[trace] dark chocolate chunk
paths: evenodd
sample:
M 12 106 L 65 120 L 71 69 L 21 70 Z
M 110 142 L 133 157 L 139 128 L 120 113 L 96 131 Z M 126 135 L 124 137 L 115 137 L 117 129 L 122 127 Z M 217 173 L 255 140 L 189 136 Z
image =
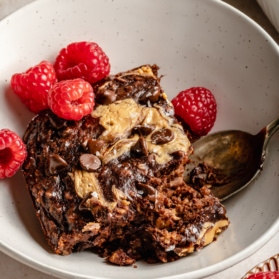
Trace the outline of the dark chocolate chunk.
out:
M 151 137 L 151 140 L 153 144 L 158 144 L 158 145 L 167 143 L 174 139 L 174 133 L 169 129 L 163 128 L 159 130 L 154 132 Z
M 107 89 L 98 96 L 98 102 L 103 105 L 107 105 L 112 103 L 116 101 L 116 95 L 115 91 Z
M 144 138 L 142 137 L 140 137 L 136 144 L 131 148 L 132 153 L 137 156 L 139 157 L 143 156 L 147 156 L 148 154 L 148 150 L 146 142 Z
M 55 154 L 51 154 L 49 157 L 49 171 L 52 175 L 57 173 L 57 171 L 68 166 L 67 162 L 62 158 L 59 155 Z
M 105 144 L 103 140 L 94 140 L 90 139 L 87 144 L 90 152 L 92 154 L 97 155 L 97 153 L 100 153 Z
M 152 131 L 153 133 L 154 127 L 152 126 L 136 126 L 135 128 L 134 126 L 133 132 L 137 133 L 138 134 L 144 136 L 148 136 Z
M 158 101 L 161 93 L 160 88 L 156 86 L 155 86 L 151 88 L 147 91 L 140 97 L 139 101 L 144 102 L 151 101 L 149 102 L 154 103 Z

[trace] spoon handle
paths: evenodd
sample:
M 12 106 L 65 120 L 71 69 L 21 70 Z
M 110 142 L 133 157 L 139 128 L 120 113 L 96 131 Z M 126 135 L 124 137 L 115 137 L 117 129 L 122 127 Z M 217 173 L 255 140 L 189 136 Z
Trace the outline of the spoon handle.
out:
M 270 139 L 273 135 L 279 128 L 279 118 L 278 118 L 274 120 L 264 128 L 265 130 L 265 134 L 266 134 L 264 142 L 264 149 L 266 149 L 266 147 Z

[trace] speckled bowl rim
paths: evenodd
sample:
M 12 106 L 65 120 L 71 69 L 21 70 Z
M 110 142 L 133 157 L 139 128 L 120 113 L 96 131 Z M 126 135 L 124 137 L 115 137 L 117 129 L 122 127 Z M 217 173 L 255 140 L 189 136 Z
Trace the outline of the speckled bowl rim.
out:
M 249 256 L 257 250 L 262 246 L 278 231 L 279 227 L 279 217 L 273 224 L 258 240 L 258 241 L 240 252 L 218 263 L 208 267 L 201 269 L 197 271 L 189 272 L 190 273 L 185 275 L 170 276 L 174 279 L 183 278 L 204 278 L 204 277 L 215 273 L 225 269 L 242 260 Z M 70 276 L 66 278 L 79 278 L 72 274 L 58 268 L 54 268 L 50 267 L 47 263 L 41 263 L 31 258 L 27 257 L 23 254 L 18 253 L 12 249 L 14 248 L 0 242 L 0 249 L 7 254 L 17 260 L 21 262 L 34 268 L 49 274 L 54 274 L 57 276 Z M 218 0 L 212 0 L 212 3 L 225 6 L 229 10 L 243 18 L 249 22 L 272 44 L 273 48 L 277 50 L 279 56 L 279 47 L 267 33 L 258 25 L 248 17 L 236 9 L 225 3 Z M 33 3 L 28 4 L 31 5 L 37 4 L 38 0 Z M 24 7 L 17 12 L 23 12 Z M 5 20 L 9 20 L 8 16 Z

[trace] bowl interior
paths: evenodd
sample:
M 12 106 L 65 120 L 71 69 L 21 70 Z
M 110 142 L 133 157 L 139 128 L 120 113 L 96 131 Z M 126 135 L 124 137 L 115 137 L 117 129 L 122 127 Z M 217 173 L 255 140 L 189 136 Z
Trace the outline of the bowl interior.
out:
M 97 42 L 110 57 L 113 74 L 145 64 L 157 64 L 160 68 L 163 88 L 171 100 L 180 90 L 195 86 L 204 86 L 210 89 L 216 97 L 218 108 L 217 120 L 213 131 L 228 129 L 239 129 L 255 133 L 278 116 L 279 106 L 279 48 L 266 33 L 247 17 L 221 1 L 161 0 L 126 0 L 108 1 L 86 0 L 74 1 L 58 0 L 51 6 L 47 0 L 41 0 L 28 5 L 0 22 L 1 59 L 0 78 L 0 128 L 10 128 L 22 135 L 33 114 L 27 111 L 11 91 L 9 84 L 12 73 L 23 71 L 45 59 L 53 62 L 59 50 L 71 42 L 84 40 Z M 230 266 L 252 253 L 267 241 L 279 227 L 279 186 L 278 132 L 270 141 L 268 154 L 261 176 L 246 189 L 225 203 L 231 223 L 229 228 L 213 243 L 201 251 L 173 263 L 152 265 L 139 262 L 136 268 L 129 267 L 125 268 L 105 264 L 103 259 L 94 254 L 84 252 L 64 257 L 54 255 L 49 252 L 37 220 L 21 174 L 0 182 L 0 248 L 9 255 L 29 265 L 48 273 L 69 278 L 130 278 L 134 275 L 138 278 L 201 278 Z

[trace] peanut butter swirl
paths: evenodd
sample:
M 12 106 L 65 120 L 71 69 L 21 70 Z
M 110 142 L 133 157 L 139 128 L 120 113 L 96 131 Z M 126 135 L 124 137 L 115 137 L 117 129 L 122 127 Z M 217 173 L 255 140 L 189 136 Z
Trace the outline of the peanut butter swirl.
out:
M 179 150 L 187 153 L 190 146 L 190 143 L 181 126 L 173 121 L 174 120 L 161 112 L 161 111 L 154 107 L 145 107 L 138 104 L 132 98 L 121 100 L 109 105 L 102 105 L 92 112 L 93 117 L 99 118 L 99 122 L 105 129 L 100 138 L 102 140 L 106 142 L 109 147 L 100 156 L 103 163 L 106 164 L 111 160 L 116 158 L 127 152 L 136 144 L 139 139 L 140 135 L 136 133 L 132 138 L 127 138 L 132 132 L 135 127 L 152 127 L 153 131 L 145 138 L 147 149 L 149 154 L 155 154 L 156 161 L 160 164 L 164 164 L 171 160 L 171 154 Z M 173 135 L 171 140 L 165 140 L 165 136 L 161 134 L 161 139 L 158 143 L 153 140 L 154 135 L 159 134 L 163 130 L 168 130 Z

